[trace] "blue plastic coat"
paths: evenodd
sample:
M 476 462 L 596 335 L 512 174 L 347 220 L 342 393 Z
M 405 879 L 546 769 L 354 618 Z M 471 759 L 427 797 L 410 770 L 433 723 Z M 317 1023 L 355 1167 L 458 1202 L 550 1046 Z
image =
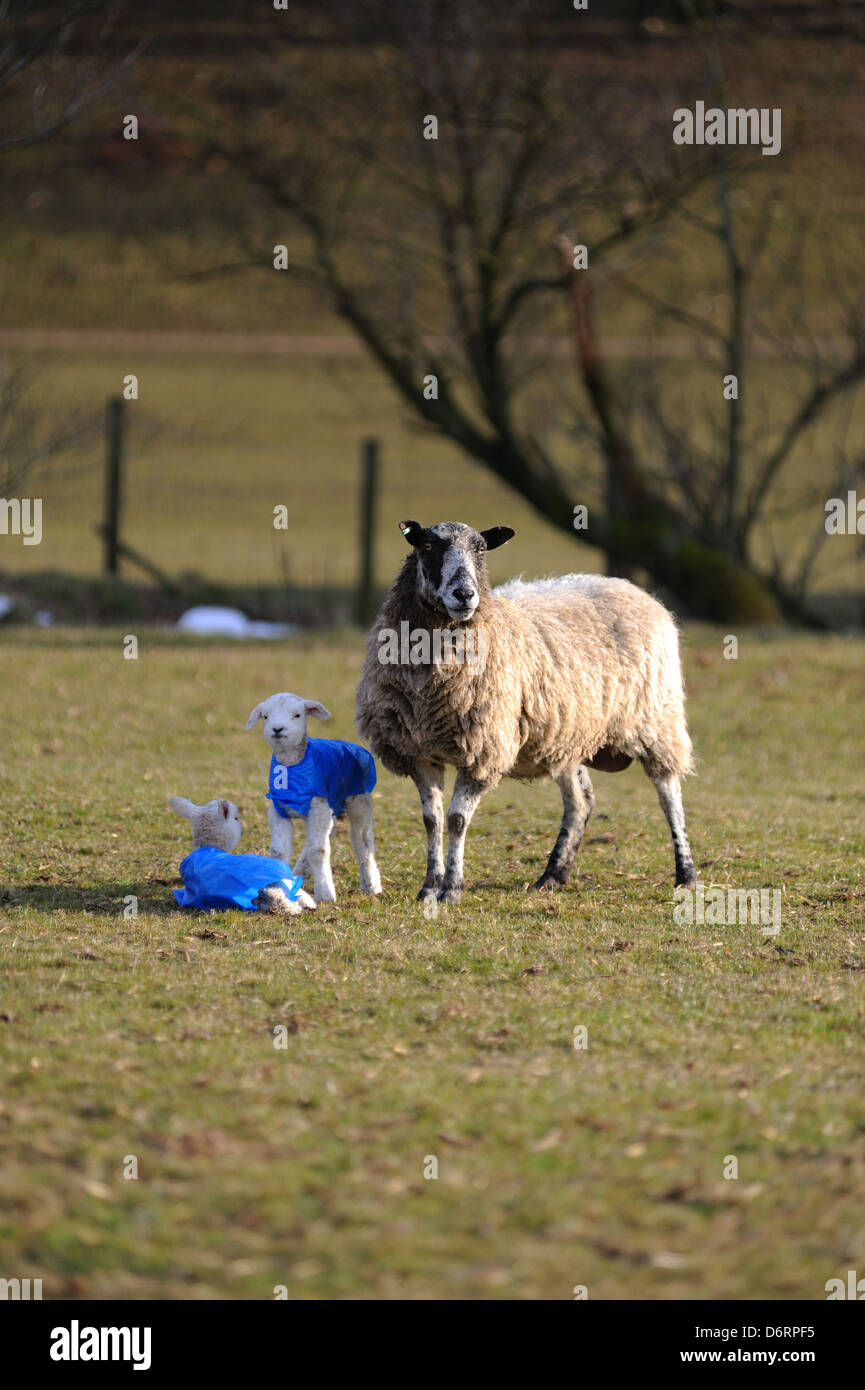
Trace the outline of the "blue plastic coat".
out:
M 180 873 L 186 887 L 172 891 L 180 906 L 212 910 L 238 908 L 252 912 L 254 899 L 262 888 L 278 883 L 290 899 L 295 900 L 302 886 L 302 879 L 291 875 L 290 865 L 277 859 L 250 854 L 233 854 L 211 847 L 204 847 L 195 850 L 180 863 Z
M 309 740 L 304 758 L 295 766 L 285 767 L 273 756 L 270 769 L 268 796 L 282 817 L 286 818 L 290 812 L 306 816 L 313 798 L 325 797 L 335 815 L 343 814 L 346 798 L 371 791 L 377 782 L 374 758 L 365 748 L 345 741 L 316 738 Z

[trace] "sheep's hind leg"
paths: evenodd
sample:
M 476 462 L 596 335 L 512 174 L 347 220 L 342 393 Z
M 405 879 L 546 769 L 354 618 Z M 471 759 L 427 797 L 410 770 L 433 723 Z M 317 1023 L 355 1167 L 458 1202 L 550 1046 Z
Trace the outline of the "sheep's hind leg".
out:
M 447 821 L 449 836 L 448 851 L 444 877 L 438 895 L 438 901 L 456 905 L 460 900 L 464 886 L 463 877 L 463 867 L 465 836 L 474 812 L 487 786 L 476 781 L 461 768 L 457 773 L 453 795 L 448 812 Z
M 595 800 L 591 781 L 584 766 L 569 768 L 555 778 L 563 799 L 563 818 L 557 839 L 544 872 L 532 887 L 539 890 L 551 890 L 567 883 L 587 824 L 595 804 Z
M 380 875 L 376 862 L 374 852 L 373 807 L 371 794 L 365 793 L 347 798 L 346 807 L 349 823 L 350 842 L 359 866 L 361 891 L 368 894 L 376 895 L 381 893 L 382 888 Z
M 442 847 L 443 821 L 443 768 L 419 761 L 412 775 L 420 796 L 423 818 L 427 836 L 427 867 L 425 880 L 417 896 L 418 901 L 436 900 L 444 874 L 444 861 Z
M 647 772 L 655 786 L 672 835 L 675 860 L 675 886 L 690 886 L 698 880 L 692 857 L 686 830 L 680 780 L 674 773 L 655 771 L 646 768 Z

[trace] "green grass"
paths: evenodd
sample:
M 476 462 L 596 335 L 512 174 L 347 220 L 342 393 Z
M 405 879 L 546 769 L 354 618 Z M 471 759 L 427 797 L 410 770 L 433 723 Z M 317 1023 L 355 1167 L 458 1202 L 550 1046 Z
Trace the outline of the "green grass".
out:
M 680 928 L 672 920 L 670 843 L 650 783 L 637 771 L 595 779 L 598 803 L 573 884 L 552 899 L 522 891 L 543 865 L 558 823 L 554 788 L 506 783 L 483 803 L 468 839 L 465 902 L 430 921 L 412 900 L 422 876 L 423 834 L 413 789 L 382 773 L 375 802 L 383 900 L 360 898 L 344 831 L 336 837 L 337 904 L 286 922 L 235 914 L 179 914 L 170 895 L 188 830 L 166 807 L 168 795 L 230 795 L 244 807 L 247 849 L 265 849 L 265 743 L 242 729 L 247 710 L 266 691 L 288 687 L 322 698 L 336 714 L 327 734 L 348 737 L 361 641 L 343 633 L 279 646 L 192 645 L 142 630 L 138 662 L 122 659 L 122 632 L 4 633 L 0 711 L 8 753 L 2 833 L 2 1045 L 0 1269 L 6 1277 L 42 1277 L 45 1297 L 268 1298 L 283 1284 L 292 1298 L 568 1298 L 579 1283 L 595 1298 L 824 1298 L 825 1280 L 865 1264 L 863 1119 L 863 794 L 858 745 L 863 715 L 862 640 L 741 637 L 738 661 L 722 659 L 722 633 L 699 628 L 686 637 L 691 722 L 701 769 L 685 791 L 692 841 L 705 883 L 782 889 L 782 934 L 769 939 L 755 926 Z M 725 1155 L 738 1157 L 739 1180 L 723 1179 Z M 125 1156 L 138 1157 L 138 1181 L 123 1180 Z M 138 896 L 138 918 L 123 919 L 123 897 Z M 588 1050 L 573 1050 L 575 1026 L 588 1027 Z M 423 1178 L 428 1155 L 438 1158 L 438 1180 Z M 273 1047 L 278 1024 L 288 1028 L 286 1049 Z

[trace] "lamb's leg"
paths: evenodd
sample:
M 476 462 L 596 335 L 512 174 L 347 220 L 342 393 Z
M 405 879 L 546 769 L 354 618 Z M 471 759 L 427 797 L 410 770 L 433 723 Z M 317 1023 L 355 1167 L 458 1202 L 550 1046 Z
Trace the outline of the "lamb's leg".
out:
M 307 818 L 303 816 L 304 832 L 304 845 L 299 854 L 292 872 L 302 878 L 308 875 L 310 869 L 307 854 L 307 846 L 309 842 L 309 831 Z
M 291 818 L 281 816 L 272 801 L 267 802 L 267 815 L 270 832 L 270 852 L 272 856 L 290 865 L 292 861 L 294 838 L 294 830 Z
M 302 857 L 311 867 L 313 874 L 313 889 L 316 902 L 337 900 L 331 871 L 330 852 L 330 837 L 334 822 L 333 813 L 326 799 L 322 797 L 317 797 L 312 800 L 306 820 L 307 836 Z
M 301 818 L 304 824 L 305 842 L 298 856 L 297 862 L 294 866 L 293 873 L 302 877 L 307 876 L 310 872 L 310 866 L 307 858 L 306 847 L 306 842 L 308 838 L 308 825 L 306 816 Z M 333 816 L 330 835 L 332 841 L 337 829 L 337 818 Z
M 349 833 L 351 845 L 358 863 L 360 872 L 360 887 L 362 892 L 375 895 L 382 892 L 381 880 L 374 853 L 373 810 L 372 796 L 369 792 L 347 798 L 346 807 L 349 823 Z
M 487 786 L 476 781 L 461 768 L 457 773 L 454 790 L 447 817 L 448 833 L 448 851 L 444 877 L 438 895 L 438 900 L 448 903 L 456 903 L 460 901 L 463 888 L 463 867 L 465 836 L 474 812 Z
M 672 835 L 675 860 L 675 886 L 685 886 L 694 884 L 697 880 L 697 873 L 693 862 L 685 825 L 685 821 L 679 777 L 674 774 L 646 769 L 655 786 Z
M 424 824 L 427 835 L 427 868 L 425 880 L 417 896 L 419 901 L 433 900 L 437 898 L 444 874 L 444 861 L 442 847 L 443 821 L 443 768 L 424 762 L 418 762 L 412 775 L 420 795 Z
M 281 885 L 274 883 L 260 890 L 253 904 L 257 912 L 278 915 L 299 915 L 303 909 L 315 910 L 315 903 L 302 889 L 295 899 L 290 899 Z
M 595 804 L 595 800 L 591 781 L 584 766 L 567 769 L 555 778 L 563 799 L 563 818 L 556 842 L 544 872 L 532 887 L 539 890 L 553 889 L 567 882 L 587 824 Z

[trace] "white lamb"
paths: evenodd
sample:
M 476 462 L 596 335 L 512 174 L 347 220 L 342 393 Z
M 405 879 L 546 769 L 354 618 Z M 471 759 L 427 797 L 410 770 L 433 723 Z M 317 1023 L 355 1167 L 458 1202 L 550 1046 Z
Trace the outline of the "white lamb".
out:
M 361 892 L 375 895 L 381 893 L 381 879 L 374 855 L 372 788 L 376 781 L 375 762 L 366 748 L 340 740 L 308 739 L 306 718 L 329 719 L 331 713 L 320 703 L 282 691 L 254 706 L 245 725 L 248 731 L 261 719 L 265 738 L 273 750 L 269 776 L 268 809 L 271 854 L 291 863 L 294 843 L 294 818 L 305 821 L 305 844 L 293 870 L 302 877 L 312 871 L 315 902 L 337 900 L 330 864 L 330 839 L 337 815 L 348 814 L 350 842 L 359 866 Z
M 292 875 L 288 863 L 262 856 L 231 853 L 242 838 L 243 828 L 237 806 L 226 799 L 215 799 L 203 805 L 198 805 L 183 797 L 171 797 L 170 804 L 175 811 L 192 823 L 193 851 L 181 862 L 180 871 L 185 888 L 173 892 L 180 906 L 213 910 L 240 908 L 244 910 L 297 916 L 303 909 L 315 909 L 315 903 L 302 889 L 301 881 Z

